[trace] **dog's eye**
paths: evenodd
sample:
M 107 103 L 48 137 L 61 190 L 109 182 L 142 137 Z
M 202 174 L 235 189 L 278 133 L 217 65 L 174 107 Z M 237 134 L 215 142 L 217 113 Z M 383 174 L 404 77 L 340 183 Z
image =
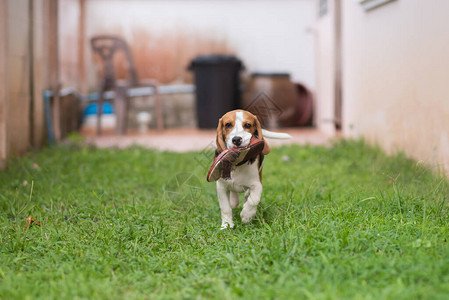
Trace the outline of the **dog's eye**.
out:
M 249 129 L 253 126 L 252 125 L 248 123 L 247 122 L 244 126 L 244 128 Z
M 225 126 L 227 128 L 231 128 L 232 126 L 232 124 L 230 123 L 226 123 Z

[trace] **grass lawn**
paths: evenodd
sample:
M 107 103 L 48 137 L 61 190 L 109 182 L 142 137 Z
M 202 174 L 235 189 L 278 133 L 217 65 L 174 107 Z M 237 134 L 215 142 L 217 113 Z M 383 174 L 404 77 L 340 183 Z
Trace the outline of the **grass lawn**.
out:
M 449 248 L 448 205 L 449 185 L 447 181 L 434 175 L 422 165 L 403 156 L 387 157 L 380 150 L 366 146 L 363 142 L 339 141 L 333 147 L 291 146 L 272 149 L 265 162 L 263 198 L 255 220 L 250 225 L 242 225 L 239 216 L 240 208 L 234 213 L 236 228 L 220 231 L 221 219 L 214 183 L 206 183 L 205 176 L 210 163 L 209 152 L 180 154 L 133 148 L 122 150 L 95 149 L 74 144 L 47 149 L 13 161 L 8 170 L 0 173 L 0 299 L 56 299 L 79 298 L 102 299 L 189 299 L 194 298 L 237 299 L 449 299 Z M 42 226 L 31 226 L 24 233 L 25 219 L 31 214 Z

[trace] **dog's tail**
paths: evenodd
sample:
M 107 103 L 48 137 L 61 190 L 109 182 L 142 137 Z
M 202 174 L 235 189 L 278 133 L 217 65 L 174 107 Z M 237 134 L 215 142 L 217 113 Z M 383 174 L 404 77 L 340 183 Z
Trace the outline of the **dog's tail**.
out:
M 278 139 L 291 139 L 292 137 L 292 136 L 286 133 L 282 133 L 269 131 L 264 129 L 262 129 L 262 133 L 263 137 L 267 138 Z

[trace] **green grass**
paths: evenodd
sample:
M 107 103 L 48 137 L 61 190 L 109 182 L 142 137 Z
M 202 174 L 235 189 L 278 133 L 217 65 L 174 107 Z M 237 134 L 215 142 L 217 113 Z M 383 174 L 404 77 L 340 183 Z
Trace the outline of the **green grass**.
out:
M 242 225 L 239 216 L 240 208 L 234 213 L 236 228 L 220 232 L 220 214 L 214 183 L 206 183 L 205 176 L 210 161 L 209 152 L 180 154 L 133 148 L 125 150 L 103 150 L 74 145 L 62 146 L 44 150 L 13 161 L 8 170 L 0 173 L 0 299 L 56 299 L 79 298 L 102 299 L 191 299 L 196 298 L 237 299 L 447 299 L 449 295 L 449 271 L 448 182 L 414 161 L 409 160 L 403 155 L 388 157 L 378 149 L 369 147 L 362 142 L 339 141 L 332 147 L 292 146 L 273 149 L 265 162 L 263 198 L 255 220 L 250 225 Z M 31 215 L 41 222 L 41 226 L 32 226 L 24 233 L 25 219 Z

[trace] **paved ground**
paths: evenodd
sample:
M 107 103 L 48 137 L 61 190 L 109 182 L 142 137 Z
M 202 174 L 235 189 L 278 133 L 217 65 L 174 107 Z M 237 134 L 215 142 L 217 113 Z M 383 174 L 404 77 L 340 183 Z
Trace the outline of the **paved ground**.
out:
M 99 147 L 104 148 L 110 147 L 123 148 L 133 145 L 139 145 L 144 147 L 162 150 L 166 150 L 180 152 L 195 151 L 210 147 L 215 147 L 216 130 L 182 129 L 167 129 L 161 132 L 154 130 L 150 130 L 145 133 L 134 132 L 130 132 L 125 135 L 118 136 L 109 131 L 100 136 L 96 136 L 92 131 L 82 130 L 80 133 L 86 137 L 87 142 Z M 299 144 L 322 145 L 328 143 L 331 137 L 324 134 L 315 129 L 289 129 L 284 128 L 276 131 L 289 133 L 293 138 L 289 140 L 284 140 L 266 139 L 271 147 L 294 143 Z

